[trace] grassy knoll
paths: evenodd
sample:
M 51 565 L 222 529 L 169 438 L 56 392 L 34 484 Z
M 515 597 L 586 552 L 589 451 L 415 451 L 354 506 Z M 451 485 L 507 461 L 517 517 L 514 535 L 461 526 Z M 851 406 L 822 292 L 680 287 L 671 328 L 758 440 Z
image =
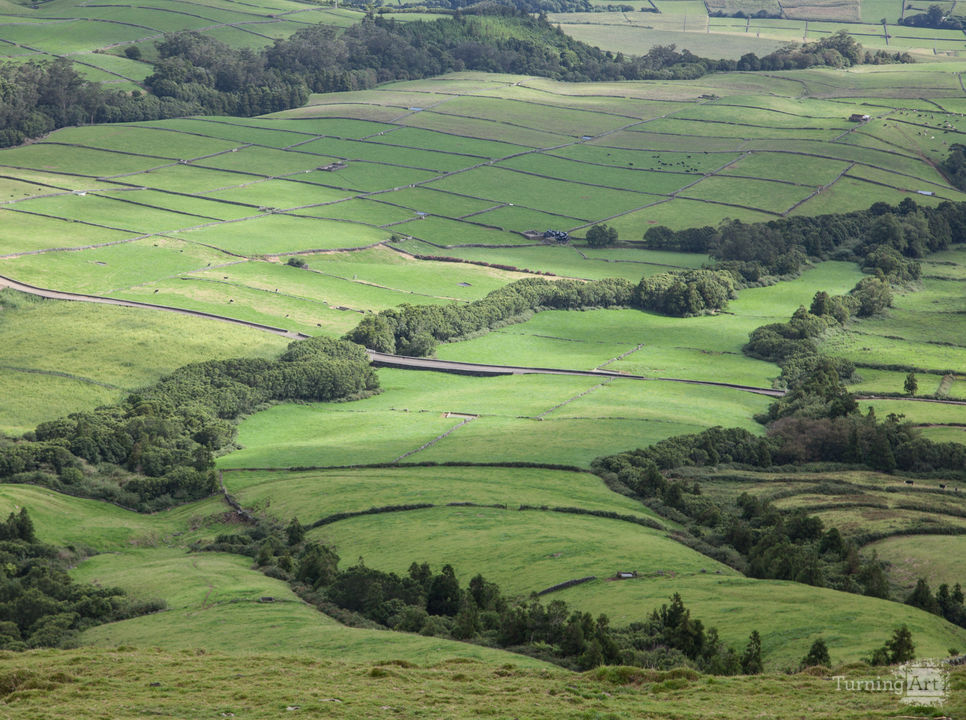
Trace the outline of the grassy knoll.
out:
M 891 693 L 836 692 L 836 681 L 828 676 L 775 674 L 730 678 L 643 673 L 627 684 L 609 679 L 607 673 L 576 675 L 551 668 L 525 668 L 524 659 L 509 655 L 513 667 L 494 668 L 494 663 L 439 659 L 443 653 L 408 666 L 383 662 L 398 656 L 392 652 L 354 663 L 286 653 L 238 655 L 224 652 L 150 651 L 131 648 L 83 649 L 68 651 L 32 651 L 18 657 L 26 686 L 41 683 L 42 691 L 22 689 L 7 697 L 8 709 L 22 717 L 38 713 L 89 720 L 109 715 L 116 718 L 141 717 L 144 708 L 173 716 L 190 716 L 204 709 L 214 715 L 230 712 L 257 719 L 277 717 L 289 707 L 308 713 L 350 717 L 384 714 L 389 707 L 398 717 L 411 718 L 442 714 L 456 719 L 495 714 L 549 720 L 605 716 L 618 720 L 673 717 L 696 720 L 713 714 L 723 720 L 738 720 L 757 713 L 766 701 L 770 711 L 787 717 L 802 714 L 822 720 L 850 717 L 885 717 L 908 711 Z M 847 668 L 840 671 L 851 679 L 872 678 L 867 669 Z M 962 702 L 958 689 L 945 711 L 958 712 Z M 962 685 L 962 671 L 956 670 L 953 681 L 957 689 Z
M 469 507 L 465 508 L 434 508 L 347 519 L 309 532 L 309 536 L 332 544 L 342 558 L 363 558 L 371 566 L 403 574 L 413 561 L 453 565 L 459 577 L 480 573 L 512 595 L 525 595 L 568 580 L 593 575 L 603 578 L 615 575 L 618 570 L 637 571 L 650 580 L 661 573 L 687 577 L 703 572 L 721 575 L 736 575 L 735 571 L 668 538 L 658 531 L 617 520 L 539 511 L 519 511 Z M 499 554 L 491 551 L 496 544 L 501 548 Z
M 285 346 L 285 339 L 252 330 L 203 319 L 155 311 L 90 304 L 29 300 L 5 290 L 0 296 L 4 309 L 0 318 L 0 364 L 21 370 L 4 370 L 4 383 L 11 393 L 5 393 L 0 428 L 7 432 L 22 432 L 33 428 L 38 422 L 78 410 L 90 408 L 154 381 L 163 374 L 190 361 L 246 355 L 273 356 Z M 33 386 L 47 399 L 43 403 L 31 398 Z M 56 375 L 49 385 L 45 376 L 31 371 Z M 87 385 L 110 392 L 89 392 Z M 36 341 L 41 328 L 44 342 Z
M 481 467 L 445 467 L 441 466 L 286 472 L 227 472 L 223 474 L 225 486 L 242 504 L 285 521 L 295 516 L 305 525 L 337 512 L 356 512 L 370 508 L 376 500 L 386 505 L 429 503 L 439 505 L 454 502 L 471 502 L 481 504 L 505 504 L 511 509 L 522 504 L 577 507 L 593 510 L 607 510 L 650 518 L 662 523 L 667 523 L 645 506 L 636 501 L 613 493 L 593 474 L 533 468 Z
M 966 640 L 966 631 L 925 612 L 897 603 L 789 582 L 699 574 L 687 576 L 637 579 L 621 582 L 596 581 L 550 595 L 593 612 L 606 612 L 616 626 L 640 618 L 641 609 L 658 605 L 674 592 L 680 593 L 685 603 L 702 621 L 719 629 L 722 639 L 737 646 L 743 645 L 752 629 L 758 629 L 762 638 L 763 659 L 767 669 L 795 667 L 816 638 L 824 637 L 834 663 L 858 661 L 889 638 L 894 627 L 905 623 L 912 632 L 918 653 L 925 657 L 946 657 L 950 646 L 962 646 Z

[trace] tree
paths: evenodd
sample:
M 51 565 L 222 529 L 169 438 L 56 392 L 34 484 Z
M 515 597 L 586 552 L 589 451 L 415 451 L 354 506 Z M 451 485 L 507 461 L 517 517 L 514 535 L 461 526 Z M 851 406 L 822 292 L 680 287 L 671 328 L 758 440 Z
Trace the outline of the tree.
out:
M 430 615 L 444 615 L 451 616 L 456 615 L 460 608 L 461 592 L 454 570 L 451 565 L 447 564 L 442 569 L 441 573 L 433 578 L 429 588 L 427 599 L 427 610 Z
M 741 659 L 741 663 L 742 671 L 746 674 L 760 674 L 763 670 L 761 654 L 761 639 L 757 630 L 753 630 Z
M 290 546 L 298 545 L 304 538 L 305 532 L 304 528 L 296 517 L 293 518 L 286 529 L 287 540 Z
M 898 664 L 914 659 L 915 655 L 915 648 L 910 631 L 906 624 L 894 629 L 892 637 L 884 646 L 888 654 L 890 664 Z
M 907 598 L 905 603 L 934 614 L 940 614 L 941 610 L 937 601 L 933 595 L 929 586 L 925 579 L 919 578 L 913 591 Z
M 826 643 L 822 638 L 818 638 L 813 643 L 809 651 L 801 662 L 801 668 L 820 666 L 827 667 L 831 667 L 831 662 L 830 657 Z
M 904 389 L 907 395 L 914 396 L 918 390 L 918 383 L 914 372 L 910 372 L 906 377 L 904 384 Z
M 591 247 L 604 247 L 616 244 L 618 240 L 618 233 L 616 229 L 604 224 L 595 224 L 587 231 L 586 236 L 587 244 Z

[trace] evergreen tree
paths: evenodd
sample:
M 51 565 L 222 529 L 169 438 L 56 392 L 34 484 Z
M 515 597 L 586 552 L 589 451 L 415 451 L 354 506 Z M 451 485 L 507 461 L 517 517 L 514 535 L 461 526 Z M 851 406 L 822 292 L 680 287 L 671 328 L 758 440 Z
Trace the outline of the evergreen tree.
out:
M 746 674 L 760 674 L 763 670 L 761 651 L 761 639 L 757 630 L 753 630 L 741 659 L 741 663 L 742 671 Z
M 905 379 L 904 386 L 905 393 L 910 396 L 914 396 L 918 390 L 918 382 L 914 372 L 909 372 Z
M 802 668 L 818 666 L 831 667 L 831 662 L 829 652 L 826 643 L 822 638 L 818 638 L 813 643 L 809 651 L 800 663 Z

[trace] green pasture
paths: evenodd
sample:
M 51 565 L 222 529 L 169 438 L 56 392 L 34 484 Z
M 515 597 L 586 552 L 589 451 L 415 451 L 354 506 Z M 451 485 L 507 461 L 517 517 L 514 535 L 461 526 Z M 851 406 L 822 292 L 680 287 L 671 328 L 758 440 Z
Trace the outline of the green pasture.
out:
M 651 123 L 647 123 L 630 130 L 616 132 L 587 142 L 592 147 L 600 147 L 655 152 L 659 151 L 680 152 L 684 149 L 689 149 L 693 153 L 728 153 L 736 155 L 745 149 L 747 143 L 740 138 L 730 137 L 715 137 L 710 134 L 704 135 L 684 136 L 680 133 L 662 132 L 651 131 Z
M 123 509 L 110 503 L 68 496 L 35 486 L 4 484 L 0 486 L 0 512 L 4 515 L 26 507 L 41 541 L 56 545 L 90 549 L 98 553 L 113 553 L 186 543 L 201 538 L 212 539 L 218 532 L 230 532 L 230 526 L 222 522 L 226 506 L 221 498 L 216 497 L 151 514 L 146 514 Z
M 475 507 L 442 507 L 349 518 L 311 531 L 307 537 L 332 545 L 338 554 L 350 563 L 361 556 L 369 567 L 404 574 L 412 562 L 428 562 L 434 567 L 450 563 L 463 583 L 477 573 L 498 584 L 507 594 L 524 596 L 564 581 L 593 575 L 602 578 L 614 576 L 619 571 L 636 571 L 649 577 L 660 573 L 688 576 L 704 572 L 734 576 L 735 571 L 668 538 L 660 531 L 618 520 L 542 511 L 525 511 Z
M 0 216 L 4 219 L 2 236 L 0 236 L 0 254 L 16 254 L 51 249 L 85 247 L 91 245 L 121 242 L 133 239 L 135 233 L 109 229 L 81 223 L 76 223 L 70 220 L 39 216 L 17 211 L 8 206 L 0 209 Z
M 100 294 L 149 282 L 210 266 L 239 260 L 205 246 L 165 237 L 155 237 L 78 251 L 55 251 L 0 260 L 0 273 L 37 287 L 50 283 L 52 275 L 58 278 L 57 289 L 73 292 Z
M 873 393 L 882 393 L 886 394 L 905 393 L 904 384 L 907 376 L 907 372 L 876 369 L 863 367 L 857 370 L 858 382 L 850 385 L 850 390 L 854 393 L 862 394 Z M 944 375 L 933 373 L 917 373 L 916 375 L 919 386 L 916 396 L 930 396 L 936 393 L 943 379 Z
M 351 199 L 310 206 L 289 211 L 291 214 L 342 220 L 385 227 L 395 223 L 416 218 L 415 213 L 410 210 L 376 200 L 369 200 L 361 198 L 349 198 Z
M 489 462 L 494 456 L 494 449 L 498 447 L 501 460 L 516 462 L 560 463 L 587 468 L 596 457 L 615 454 L 631 448 L 644 447 L 672 436 L 699 432 L 707 427 L 704 418 L 695 417 L 689 422 L 654 419 L 591 418 L 585 419 L 555 418 L 552 414 L 543 420 L 484 416 L 460 428 L 434 445 L 410 457 L 414 461 L 441 462 Z
M 805 185 L 820 186 L 831 182 L 849 167 L 848 163 L 838 160 L 790 155 L 786 157 L 773 153 L 754 153 L 742 157 L 736 162 L 722 171 L 721 175 L 736 175 L 761 179 L 784 180 L 794 179 L 794 181 Z
M 638 208 L 657 200 L 659 196 L 574 184 L 550 178 L 542 178 L 492 167 L 483 167 L 447 177 L 430 183 L 429 187 L 497 201 L 517 204 L 551 213 L 575 216 L 589 220 L 600 219 Z
M 64 380 L 48 380 L 31 372 L 4 372 L 4 409 L 0 423 L 5 432 L 24 432 L 43 420 L 53 419 L 71 411 L 89 409 L 156 380 L 163 374 L 191 361 L 242 356 L 273 356 L 284 348 L 286 340 L 266 333 L 204 319 L 153 310 L 47 300 L 23 300 L 20 294 L 3 291 L 0 295 L 5 308 L 0 316 L 0 365 L 61 375 Z M 44 343 L 36 342 L 38 328 L 44 328 Z M 107 385 L 107 393 L 92 389 L 100 387 L 96 383 Z M 31 400 L 34 385 L 38 386 L 38 396 Z M 25 405 L 29 405 L 29 412 L 20 415 Z
M 396 129 L 367 137 L 368 141 L 373 144 L 387 144 L 467 156 L 471 160 L 476 159 L 496 159 L 522 151 L 524 146 L 495 141 L 484 140 L 453 134 L 400 126 Z
M 532 129 L 528 126 L 519 126 L 488 120 L 450 115 L 425 110 L 397 118 L 396 122 L 411 127 L 457 135 L 464 135 L 470 138 L 482 140 L 491 140 L 534 148 L 552 147 L 574 140 L 573 136 L 564 134 Z
M 503 231 L 493 227 L 484 227 L 485 217 L 473 217 L 470 222 L 461 222 L 443 217 L 428 216 L 393 225 L 390 229 L 394 234 L 413 237 L 443 248 L 465 245 L 488 246 L 500 246 L 533 243 L 520 235 Z
M 621 277 L 635 283 L 645 274 L 650 274 L 649 270 L 633 262 L 611 262 L 606 259 L 584 257 L 573 247 L 552 246 L 485 248 L 447 248 L 442 253 L 440 249 L 423 243 L 408 242 L 400 244 L 403 249 L 417 254 L 436 255 L 440 254 L 473 262 L 500 264 L 532 271 L 549 272 L 563 276 L 591 279 Z M 691 255 L 675 254 L 682 258 L 676 266 L 686 267 Z M 667 257 L 660 254 L 655 262 L 659 264 L 670 264 Z M 647 261 L 650 251 L 640 251 L 640 257 Z
M 333 171 L 316 171 L 299 177 L 304 181 L 338 188 L 354 190 L 362 192 L 373 192 L 396 189 L 429 181 L 438 176 L 438 172 L 379 164 L 373 162 L 360 161 L 349 162 L 347 167 Z
M 334 513 L 364 511 L 377 502 L 387 505 L 430 503 L 436 505 L 451 503 L 504 504 L 513 511 L 522 504 L 577 507 L 590 510 L 613 511 L 650 518 L 663 524 L 667 522 L 639 502 L 613 493 L 593 474 L 531 468 L 480 467 L 396 467 L 392 468 L 291 472 L 237 471 L 222 474 L 226 487 L 243 505 L 286 522 L 296 516 L 304 526 Z
M 138 597 L 166 599 L 167 611 L 94 628 L 83 634 L 82 643 L 105 647 L 136 645 L 173 649 L 190 648 L 240 653 L 260 652 L 310 654 L 316 656 L 355 658 L 365 661 L 393 658 L 431 662 L 451 657 L 464 657 L 497 662 L 517 662 L 517 656 L 477 646 L 408 634 L 348 628 L 299 600 L 284 582 L 270 578 L 251 568 L 250 558 L 216 553 L 187 554 L 182 550 L 155 549 L 96 556 L 87 560 L 73 572 L 77 580 L 121 587 Z M 542 664 L 520 656 L 519 665 L 534 666 Z M 273 597 L 272 603 L 258 602 L 261 597 Z
M 211 116 L 202 118 L 184 118 L 146 122 L 140 125 L 147 127 L 157 127 L 184 135 L 193 134 L 230 141 L 237 144 L 253 144 L 270 148 L 283 148 L 312 138 L 316 133 L 304 133 L 287 129 L 276 129 L 249 124 L 252 118 L 240 118 Z M 250 148 L 256 150 L 265 148 Z
M 285 263 L 267 263 L 257 261 L 216 268 L 199 270 L 190 274 L 192 279 L 225 285 L 227 294 L 235 287 L 257 290 L 296 299 L 320 302 L 331 308 L 340 307 L 349 307 L 359 312 L 366 310 L 377 311 L 415 300 L 423 304 L 445 304 L 451 301 L 451 297 L 436 297 L 427 292 L 413 298 L 413 292 L 406 289 L 389 288 L 323 272 L 315 272 L 291 266 Z
M 157 169 L 125 176 L 122 180 L 135 186 L 192 194 L 205 193 L 224 188 L 231 187 L 251 182 L 264 176 L 256 172 L 231 172 L 215 170 L 193 165 L 177 164 L 162 166 Z
M 859 401 L 860 410 L 867 411 L 869 407 L 874 408 L 877 417 L 884 418 L 890 414 L 902 415 L 906 421 L 916 424 L 936 423 L 966 425 L 966 405 L 952 405 L 914 400 L 877 398 Z
M 608 220 L 607 224 L 617 229 L 621 237 L 633 241 L 640 241 L 648 228 L 654 225 L 663 225 L 676 230 L 692 227 L 715 226 L 725 218 L 739 220 L 749 223 L 758 222 L 766 222 L 774 218 L 773 214 L 747 208 L 708 202 L 701 200 L 691 200 L 677 195 L 674 199 L 661 201 L 634 212 L 630 212 Z
M 533 103 L 499 98 L 459 97 L 434 107 L 431 112 L 438 115 L 465 117 L 481 120 L 487 120 L 510 126 L 511 134 L 517 128 L 526 128 L 538 126 L 544 131 L 572 137 L 593 136 L 615 130 L 633 122 L 633 118 L 562 106 L 552 110 L 545 110 Z M 534 113 L 540 117 L 534 124 Z
M 261 289 L 215 279 L 200 279 L 187 274 L 175 278 L 165 279 L 112 292 L 108 296 L 171 307 L 203 312 L 239 320 L 258 323 L 313 335 L 320 334 L 339 336 L 356 326 L 360 318 L 359 311 L 330 307 L 321 300 L 284 295 L 267 289 Z
M 214 153 L 230 151 L 240 143 L 213 138 L 201 137 L 184 133 L 173 134 L 169 132 L 135 124 L 112 124 L 92 126 L 63 128 L 50 136 L 50 140 L 60 144 L 74 144 L 90 148 L 126 153 L 135 152 L 140 154 L 176 160 L 186 160 Z
M 85 222 L 133 233 L 144 234 L 171 231 L 213 221 L 217 218 L 179 213 L 127 201 L 126 192 L 110 196 L 101 196 L 90 193 L 84 194 L 68 193 L 55 196 L 24 200 L 15 204 L 15 210 L 66 219 L 75 222 Z
M 319 466 L 335 466 L 391 462 L 402 455 L 416 449 L 462 422 L 461 418 L 447 418 L 444 414 L 429 412 L 408 412 L 404 410 L 376 411 L 353 405 L 335 406 L 282 404 L 249 417 L 240 424 L 236 442 L 242 449 L 221 458 L 218 467 L 227 468 L 247 467 L 272 468 Z
M 254 217 L 242 221 L 219 224 L 178 233 L 179 237 L 191 242 L 206 244 L 236 255 L 250 256 L 313 250 L 333 250 L 368 246 L 382 242 L 389 238 L 386 232 L 357 223 L 318 219 L 291 215 L 274 214 Z
M 542 154 L 538 157 L 550 156 L 567 158 L 585 163 L 625 168 L 632 167 L 638 170 L 653 170 L 706 173 L 713 171 L 740 157 L 739 154 L 691 152 L 637 150 L 621 149 L 583 143 L 575 145 L 571 145 Z
M 964 556 L 963 549 L 966 544 L 966 537 L 962 536 L 918 535 L 920 536 L 892 537 L 866 546 L 866 550 L 875 551 L 879 558 L 887 563 L 889 576 L 906 593 L 911 592 L 919 578 L 926 578 L 934 593 L 940 584 L 947 583 L 951 588 L 958 583 L 962 583 L 966 570 L 963 564 Z
M 786 182 L 774 182 L 763 180 L 740 178 L 728 178 L 721 176 L 706 178 L 697 184 L 682 191 L 681 198 L 697 199 L 731 205 L 738 205 L 773 213 L 780 213 L 788 210 L 796 204 L 806 199 L 817 188 Z
M 336 161 L 334 157 L 324 157 L 297 151 L 283 150 L 272 147 L 249 146 L 208 158 L 197 160 L 195 164 L 209 168 L 239 171 L 247 173 L 256 172 L 264 176 L 294 176 L 294 179 L 300 179 L 296 173 L 310 172 Z M 293 137 L 291 133 L 281 133 L 289 139 Z M 254 128 L 252 132 L 269 132 Z M 306 136 L 293 136 L 302 139 Z
M 407 187 L 393 192 L 381 193 L 374 197 L 380 201 L 430 214 L 455 218 L 501 206 L 497 201 L 480 199 L 423 186 L 411 188 Z
M 541 232 L 546 229 L 564 229 L 569 230 L 583 224 L 581 220 L 565 216 L 551 214 L 512 205 L 502 205 L 472 217 L 473 221 L 501 227 L 506 231 L 525 232 L 532 229 Z
M 675 191 L 701 177 L 696 172 L 697 168 L 684 165 L 673 172 L 651 172 L 628 167 L 634 163 L 629 161 L 626 167 L 619 168 L 596 165 L 539 154 L 533 154 L 502 161 L 500 166 L 542 176 L 579 183 L 583 185 L 597 185 L 611 188 L 664 195 Z M 579 186 L 573 190 L 580 190 Z
M 50 141 L 3 149 L 0 153 L 0 165 L 8 169 L 5 174 L 10 174 L 10 170 L 36 170 L 49 173 L 64 173 L 81 175 L 87 177 L 102 177 L 141 172 L 170 163 L 167 158 L 118 153 L 107 150 L 60 145 L 56 144 L 57 134 L 55 133 Z
M 673 593 L 679 593 L 692 614 L 707 626 L 716 626 L 723 641 L 743 649 L 751 630 L 761 633 L 764 665 L 768 669 L 796 668 L 815 639 L 822 637 L 827 643 L 833 663 L 856 662 L 889 639 L 894 628 L 905 623 L 911 630 L 919 657 L 946 657 L 950 645 L 961 646 L 966 642 L 966 631 L 923 611 L 898 603 L 789 582 L 700 574 L 636 579 L 619 582 L 596 581 L 551 594 L 546 600 L 558 598 L 593 613 L 605 612 L 616 627 L 641 619 L 654 607 L 666 602 Z
M 239 177 L 237 181 L 244 184 L 208 192 L 204 197 L 235 203 L 242 203 L 251 208 L 250 214 L 255 214 L 256 208 L 283 209 L 297 208 L 347 199 L 353 195 L 352 190 L 342 190 L 323 187 L 309 182 L 280 179 L 256 179 Z M 301 180 L 303 175 L 296 175 L 292 180 Z
M 340 253 L 328 253 L 305 257 L 310 269 L 324 274 L 418 295 L 410 301 L 422 303 L 424 296 L 432 296 L 468 300 L 478 299 L 510 282 L 522 278 L 524 274 L 483 267 L 466 263 L 448 263 L 432 261 L 418 261 L 406 255 L 382 246 L 368 250 Z
M 345 159 L 349 161 L 358 160 L 390 165 L 397 165 L 436 171 L 437 173 L 458 170 L 480 162 L 479 159 L 421 148 L 400 147 L 390 144 L 394 139 L 394 132 L 380 137 L 383 143 L 370 142 L 363 140 L 346 140 L 330 137 L 324 137 L 298 146 L 298 152 L 317 154 Z

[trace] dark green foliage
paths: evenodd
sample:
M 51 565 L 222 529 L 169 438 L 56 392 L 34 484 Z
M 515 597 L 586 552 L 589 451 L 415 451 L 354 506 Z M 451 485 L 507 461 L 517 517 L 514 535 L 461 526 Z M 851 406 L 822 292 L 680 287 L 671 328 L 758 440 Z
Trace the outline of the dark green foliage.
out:
M 757 630 L 753 630 L 750 636 L 744 652 L 741 658 L 741 666 L 744 674 L 759 674 L 763 671 L 763 667 L 761 653 L 761 639 Z
M 914 372 L 910 372 L 906 377 L 904 383 L 904 390 L 907 395 L 914 396 L 918 390 L 918 382 Z
M 941 614 L 940 606 L 935 597 L 934 598 L 928 584 L 925 579 L 919 578 L 914 589 L 904 602 L 907 604 L 919 608 L 934 614 Z
M 616 229 L 604 224 L 596 224 L 587 230 L 586 239 L 588 246 L 597 248 L 615 245 L 618 241 L 618 233 Z
M 60 58 L 52 61 L 0 62 L 0 147 L 19 144 L 26 139 L 40 136 L 60 127 L 99 122 L 125 122 L 175 117 L 199 112 L 201 108 L 196 104 L 148 95 L 130 95 L 87 81 L 75 71 L 70 60 Z
M 831 667 L 831 661 L 828 649 L 826 643 L 822 638 L 818 638 L 813 643 L 805 657 L 801 660 L 800 667 L 803 669 L 809 667 L 814 667 L 818 666 L 827 667 Z
M 936 4 L 928 5 L 926 13 L 918 13 L 906 15 L 899 20 L 899 24 L 916 27 L 923 27 L 939 29 L 963 30 L 963 24 L 960 19 L 952 16 L 945 16 L 942 7 Z
M 18 514 L 11 513 L 6 522 L 0 522 L 0 649 L 15 650 L 42 647 L 69 647 L 75 644 L 79 632 L 96 625 L 163 609 L 165 604 L 160 601 L 133 603 L 126 599 L 123 591 L 117 588 L 102 588 L 74 583 L 66 571 L 77 558 L 69 551 L 42 544 L 36 540 L 32 522 L 25 508 Z
M 720 310 L 727 306 L 728 301 L 736 297 L 737 284 L 732 273 L 726 271 L 710 270 L 686 270 L 688 271 L 664 273 L 643 278 L 637 287 L 635 294 L 636 304 L 645 310 L 678 317 L 687 317 Z
M 892 637 L 881 647 L 874 650 L 868 661 L 873 665 L 886 665 L 903 663 L 915 659 L 915 646 L 913 642 L 911 633 L 907 626 L 903 625 L 894 629 Z
M 40 424 L 31 439 L 0 447 L 0 478 L 38 471 L 60 473 L 61 480 L 41 479 L 46 484 L 78 494 L 103 498 L 142 509 L 153 509 L 209 495 L 218 487 L 213 470 L 213 453 L 231 442 L 235 431 L 231 421 L 269 402 L 285 400 L 325 401 L 360 395 L 374 390 L 379 384 L 364 351 L 356 345 L 323 337 L 293 342 L 278 360 L 238 359 L 205 362 L 184 366 L 152 386 L 130 396 L 122 403 Z M 39 477 L 22 478 L 36 482 Z
M 554 281 L 528 278 L 514 282 L 490 293 L 484 298 L 467 304 L 413 306 L 405 304 L 367 316 L 344 338 L 374 350 L 405 355 L 422 356 L 431 354 L 437 343 L 490 328 L 542 309 L 574 309 L 596 307 L 626 306 L 632 303 L 633 286 L 624 279 L 606 279 L 586 283 L 569 280 Z

